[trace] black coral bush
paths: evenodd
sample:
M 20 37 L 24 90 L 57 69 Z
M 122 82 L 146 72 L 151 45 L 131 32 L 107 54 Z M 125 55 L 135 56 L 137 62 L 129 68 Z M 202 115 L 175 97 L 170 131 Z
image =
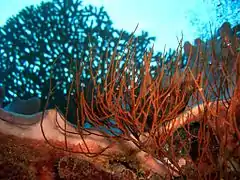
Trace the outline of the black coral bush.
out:
M 90 57 L 94 57 L 92 68 L 95 72 L 99 64 L 107 64 L 111 59 L 105 55 L 114 53 L 114 47 L 118 44 L 118 52 L 123 51 L 127 41 L 131 34 L 125 31 L 120 31 L 114 28 L 111 20 L 107 13 L 103 8 L 98 8 L 91 6 L 83 6 L 80 0 L 75 1 L 71 0 L 54 0 L 51 2 L 43 2 L 38 6 L 30 6 L 25 8 L 15 16 L 11 17 L 1 29 L 0 34 L 0 46 L 1 50 L 0 55 L 1 82 L 6 86 L 6 94 L 5 103 L 9 103 L 17 96 L 24 99 L 34 96 L 40 97 L 42 101 L 42 109 L 45 104 L 48 92 L 51 67 L 54 75 L 52 81 L 56 88 L 49 107 L 59 106 L 62 111 L 64 111 L 66 95 L 73 77 L 73 73 L 68 69 L 74 64 L 85 64 L 83 72 L 84 74 L 81 78 L 82 86 L 86 85 L 90 78 L 90 71 L 89 65 Z M 139 53 L 135 55 L 139 60 L 143 55 L 145 50 L 155 38 L 148 36 L 148 33 L 142 31 L 142 35 L 138 37 L 133 48 L 136 48 Z M 99 79 L 103 78 L 106 70 L 103 66 L 99 75 Z M 122 40 L 118 41 L 121 35 Z

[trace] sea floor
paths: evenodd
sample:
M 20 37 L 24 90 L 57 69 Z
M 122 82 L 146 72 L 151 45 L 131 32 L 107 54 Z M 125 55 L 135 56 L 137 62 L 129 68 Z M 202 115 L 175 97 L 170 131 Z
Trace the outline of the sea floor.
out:
M 99 179 L 109 180 L 132 179 L 162 179 L 157 174 L 149 171 L 145 171 L 138 168 L 137 162 L 134 162 L 134 159 L 118 156 L 120 155 L 111 156 L 111 159 L 98 157 L 94 158 L 88 158 L 80 154 L 74 154 L 57 149 L 52 147 L 44 141 L 40 140 L 35 140 L 24 138 L 20 138 L 11 135 L 7 135 L 0 133 L 0 174 L 0 180 L 13 180 L 11 179 L 22 180 L 33 180 L 37 179 L 42 180 L 49 180 L 68 179 L 75 180 L 82 179 L 86 180 Z M 53 142 L 60 147 L 64 147 L 64 144 L 60 142 Z M 76 148 L 72 146 L 69 150 Z

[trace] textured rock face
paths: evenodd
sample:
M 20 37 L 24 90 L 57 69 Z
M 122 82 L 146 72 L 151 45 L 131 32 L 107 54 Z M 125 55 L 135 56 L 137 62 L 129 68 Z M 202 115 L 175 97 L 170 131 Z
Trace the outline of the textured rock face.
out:
M 0 142 L 1 140 L 0 148 L 2 149 L 0 152 L 0 179 L 12 178 L 13 179 L 24 179 L 28 180 L 43 179 L 54 180 L 59 179 L 69 179 L 76 180 L 80 179 L 89 180 L 95 179 L 112 180 L 135 180 L 139 174 L 140 168 L 138 172 L 132 170 L 125 164 L 124 168 L 121 163 L 115 164 L 115 168 L 113 169 L 96 160 L 92 159 L 90 160 L 82 155 L 78 154 L 69 155 L 69 153 L 56 149 L 48 145 L 45 141 L 33 140 L 26 138 L 21 138 L 13 136 L 0 133 Z M 147 179 L 147 177 L 151 177 L 150 172 L 141 170 L 142 176 L 141 174 L 142 179 Z M 60 147 L 64 148 L 64 143 L 60 142 L 54 142 Z M 73 146 L 68 146 L 69 150 L 72 150 Z M 115 158 L 115 155 L 111 159 L 112 162 Z M 116 161 L 120 161 L 119 160 L 116 155 Z M 133 159 L 128 159 L 131 161 Z M 107 159 L 105 163 L 107 163 Z
M 40 113 L 30 116 L 16 115 L 14 114 L 10 115 L 8 119 L 0 119 L 0 133 L 2 133 L 2 139 L 7 138 L 1 143 L 2 148 L 8 149 L 4 146 L 8 146 L 10 144 L 15 147 L 16 154 L 22 154 L 17 150 L 21 150 L 21 147 L 25 147 L 27 151 L 26 152 L 31 154 L 39 151 L 38 148 L 42 148 L 43 152 L 48 151 L 56 151 L 65 149 L 65 137 L 63 132 L 64 126 L 64 121 L 58 113 L 57 115 L 55 110 L 49 110 L 46 114 L 43 120 L 43 128 L 44 136 L 48 139 L 48 143 L 45 140 L 41 131 L 40 121 L 41 117 Z M 139 166 L 144 170 L 162 174 L 166 174 L 166 168 L 161 164 L 157 163 L 153 157 L 144 152 L 139 150 L 133 143 L 124 141 L 117 142 L 111 145 L 108 139 L 97 135 L 102 135 L 101 133 L 93 130 L 84 131 L 83 135 L 84 141 L 79 136 L 76 129 L 67 123 L 66 129 L 68 133 L 66 134 L 67 140 L 67 146 L 72 155 L 79 154 L 85 154 L 89 151 L 94 154 L 97 154 L 105 148 L 109 146 L 107 150 L 103 152 L 104 156 L 102 157 L 112 157 L 110 161 L 118 162 L 118 165 L 124 165 L 124 169 L 119 172 L 115 168 L 116 178 L 119 178 L 118 173 L 120 173 L 120 177 L 135 177 L 139 170 L 139 169 L 134 168 L 130 165 L 125 165 L 131 163 L 132 164 L 139 163 Z M 114 160 L 116 156 L 113 154 L 121 154 L 125 155 L 126 151 L 136 151 L 131 158 L 122 160 L 123 159 Z M 68 167 L 64 160 L 61 164 L 61 168 L 64 167 L 60 172 L 62 176 L 66 176 L 63 173 L 74 167 L 70 163 Z M 38 157 L 51 158 L 48 154 L 42 154 Z M 48 144 L 49 142 L 55 147 L 53 148 L 49 148 Z M 44 163 L 48 164 L 46 161 L 38 163 Z M 44 174 L 47 171 L 45 166 Z M 33 145 L 33 147 L 29 147 L 28 145 Z M 108 174 L 104 173 L 106 176 L 110 176 Z M 92 158 L 93 162 L 96 158 Z M 75 174 L 70 173 L 71 176 Z M 89 166 L 92 167 L 91 163 Z M 102 174 L 101 171 L 98 173 Z M 104 162 L 106 162 L 105 158 Z
M 80 157 L 68 157 L 67 153 L 55 149 L 49 146 L 45 143 L 41 141 L 33 141 L 29 139 L 24 138 L 20 139 L 16 137 L 4 135 L 0 133 L 0 138 L 1 142 L 0 147 L 2 149 L 0 153 L 0 179 L 24 179 L 29 180 L 42 179 L 46 179 L 53 180 L 61 178 L 66 179 L 79 179 L 79 177 L 83 177 L 87 179 L 92 179 L 93 177 L 102 179 L 106 180 L 110 179 L 121 180 L 116 175 L 115 179 L 111 174 L 100 169 L 95 167 L 95 165 L 87 161 Z

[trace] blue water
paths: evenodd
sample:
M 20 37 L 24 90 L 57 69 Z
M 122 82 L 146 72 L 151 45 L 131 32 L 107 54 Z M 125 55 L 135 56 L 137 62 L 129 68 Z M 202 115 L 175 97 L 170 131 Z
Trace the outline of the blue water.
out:
M 136 33 L 136 37 L 142 35 L 143 41 L 139 43 L 137 56 L 140 63 L 145 49 L 155 43 L 155 54 L 162 52 L 165 44 L 167 44 L 167 48 L 175 48 L 178 42 L 176 36 L 180 36 L 183 31 L 184 39 L 192 42 L 196 38 L 208 39 L 210 35 L 209 31 L 210 23 L 214 31 L 219 28 L 223 22 L 228 21 L 234 26 L 239 23 L 240 15 L 239 10 L 240 4 L 238 0 L 226 1 L 214 0 L 204 1 L 200 0 L 192 1 L 182 0 L 163 1 L 155 0 L 150 5 L 148 1 L 134 0 L 132 1 L 116 0 L 114 4 L 106 0 L 101 0 L 96 5 L 96 1 L 84 1 L 83 5 L 74 6 L 70 4 L 62 4 L 60 0 L 46 1 L 40 5 L 40 1 L 26 0 L 9 0 L 7 1 L 0 1 L 0 22 L 1 26 L 0 33 L 0 83 L 6 87 L 6 95 L 4 101 L 5 106 L 14 100 L 16 97 L 27 99 L 33 97 L 39 97 L 42 101 L 42 109 L 46 100 L 49 90 L 49 80 L 51 76 L 51 70 L 53 73 L 53 83 L 56 87 L 50 107 L 58 105 L 63 112 L 67 104 L 62 101 L 66 99 L 67 91 L 73 78 L 73 74 L 69 71 L 70 60 L 88 62 L 90 53 L 89 47 L 97 47 L 94 52 L 96 56 L 93 62 L 95 68 L 101 60 L 101 56 L 106 50 L 107 46 L 110 40 L 110 51 L 113 52 L 114 47 L 119 36 L 121 29 L 125 30 L 125 36 L 129 38 L 131 31 L 135 28 L 137 23 L 139 23 L 139 28 Z M 85 65 L 81 78 L 83 87 L 89 82 L 89 66 Z M 98 8 L 88 6 L 91 3 Z M 98 74 L 98 80 L 101 80 L 101 74 Z M 105 9 L 99 9 L 102 4 Z M 91 41 L 89 41 L 88 35 L 91 35 Z M 124 41 L 119 43 L 124 45 Z M 152 38 L 156 35 L 156 39 Z

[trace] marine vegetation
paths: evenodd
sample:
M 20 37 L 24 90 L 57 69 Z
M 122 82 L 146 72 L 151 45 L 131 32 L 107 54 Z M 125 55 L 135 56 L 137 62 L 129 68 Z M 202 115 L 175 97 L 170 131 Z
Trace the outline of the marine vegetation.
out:
M 92 70 L 94 56 L 90 58 L 89 65 L 75 63 L 76 71 L 71 71 L 75 75 L 68 93 L 68 102 L 73 101 L 76 107 L 78 133 L 83 137 L 87 133 L 95 133 L 82 128 L 86 121 L 96 130 L 110 142 L 108 146 L 97 152 L 89 150 L 86 143 L 81 145 L 80 151 L 89 157 L 103 154 L 108 148 L 121 141 L 131 142 L 139 149 L 151 155 L 166 167 L 166 175 L 186 177 L 188 179 L 198 178 L 209 179 L 222 178 L 230 179 L 239 177 L 240 133 L 239 108 L 239 71 L 240 55 L 238 51 L 239 45 L 239 29 L 230 27 L 230 23 L 224 23 L 219 31 L 221 37 L 218 41 L 214 35 L 208 42 L 204 43 L 200 39 L 196 39 L 196 47 L 187 42 L 183 47 L 181 40 L 176 52 L 170 61 L 164 64 L 164 56 L 156 61 L 157 66 L 151 67 L 153 50 L 145 51 L 141 66 L 136 66 L 135 52 L 129 47 L 134 46 L 133 36 L 129 40 L 124 54 L 116 48 L 106 64 L 98 64 L 99 71 L 104 68 L 104 76 L 97 71 Z M 91 80 L 88 82 L 94 85 L 86 88 L 80 87 L 80 80 L 85 67 L 90 67 Z M 186 62 L 181 54 L 184 48 L 187 55 Z M 50 86 L 49 100 L 54 92 Z M 74 93 L 74 99 L 70 98 L 70 93 Z M 101 77 L 100 83 L 96 80 Z M 66 134 L 72 134 L 66 130 Z M 108 59 L 108 52 L 105 57 Z M 179 164 L 184 161 L 183 165 Z
M 84 172 L 81 176 L 86 172 L 82 164 L 89 170 L 92 165 L 71 157 L 79 153 L 90 159 L 97 159 L 102 162 L 103 168 L 128 175 L 129 179 L 150 179 L 150 173 L 146 169 L 146 165 L 160 178 L 169 179 L 175 177 L 186 179 L 239 179 L 240 167 L 240 78 L 239 25 L 232 27 L 230 23 L 226 22 L 212 36 L 207 42 L 203 42 L 200 38 L 196 39 L 194 45 L 179 39 L 179 45 L 175 51 L 154 54 L 153 47 L 146 46 L 142 49 L 138 46 L 140 42 L 146 42 L 144 38 L 134 36 L 135 32 L 128 34 L 119 31 L 118 37 L 108 36 L 102 36 L 103 39 L 93 36 L 100 26 L 94 27 L 92 23 L 83 42 L 75 39 L 78 29 L 71 30 L 71 26 L 62 25 L 69 30 L 63 31 L 58 31 L 59 20 L 54 13 L 62 13 L 66 16 L 70 16 L 72 8 L 79 8 L 71 0 L 64 4 L 57 0 L 52 3 L 42 4 L 38 10 L 32 7 L 22 11 L 14 21 L 9 21 L 2 34 L 5 43 L 2 57 L 6 58 L 0 66 L 13 73 L 18 73 L 19 78 L 26 71 L 30 71 L 26 76 L 30 80 L 34 73 L 31 68 L 27 70 L 23 68 L 20 62 L 26 63 L 25 58 L 32 57 L 31 62 L 36 63 L 35 58 L 44 61 L 38 65 L 43 73 L 35 74 L 33 79 L 43 87 L 41 91 L 45 94 L 42 112 L 31 116 L 19 116 L 7 113 L 1 109 L 0 114 L 5 113 L 4 117 L 9 119 L 2 118 L 0 129 L 1 133 L 14 135 L 20 138 L 44 139 L 46 143 L 57 151 L 61 150 L 71 155 L 62 158 L 57 162 L 58 175 L 64 178 L 69 177 L 80 169 Z M 25 15 L 29 14 L 27 21 L 37 21 L 42 20 L 34 10 L 46 13 L 55 18 L 53 24 L 42 26 L 43 32 L 37 41 L 32 44 L 24 38 L 25 45 L 14 42 L 17 36 L 7 28 L 12 22 L 12 28 L 19 28 Z M 12 53 L 19 52 L 21 56 L 14 56 L 18 66 L 8 63 L 6 59 L 11 59 Z M 45 40 L 45 29 L 54 29 L 54 37 L 49 31 L 49 39 Z M 16 126 L 7 124 L 7 121 L 19 126 L 29 121 L 29 127 L 20 128 Z M 60 22 L 68 23 L 77 22 L 70 18 L 64 18 Z M 12 80 L 14 74 L 5 76 L 5 83 Z M 26 31 L 25 36 L 35 39 L 35 35 Z M 54 39 L 60 44 L 50 43 L 53 47 L 46 45 Z M 60 90 L 64 91 L 65 96 L 57 96 Z M 43 17 L 42 23 L 47 22 L 49 16 Z M 64 107 L 57 105 L 59 101 L 64 101 Z M 78 12 L 84 17 L 84 11 L 76 11 L 75 18 Z M 11 37 L 12 41 L 9 45 L 6 37 Z M 61 53 L 56 53 L 58 48 L 62 46 Z M 73 119 L 69 119 L 71 113 L 75 114 Z M 32 52 L 30 45 L 37 48 Z M 62 98 L 56 102 L 56 97 Z M 106 42 L 99 46 L 99 42 Z M 49 57 L 49 61 L 42 60 Z M 66 72 L 68 76 L 61 75 Z M 21 119 L 22 123 L 15 121 Z M 82 47 L 88 47 L 88 51 Z M 83 57 L 81 53 L 85 53 Z

